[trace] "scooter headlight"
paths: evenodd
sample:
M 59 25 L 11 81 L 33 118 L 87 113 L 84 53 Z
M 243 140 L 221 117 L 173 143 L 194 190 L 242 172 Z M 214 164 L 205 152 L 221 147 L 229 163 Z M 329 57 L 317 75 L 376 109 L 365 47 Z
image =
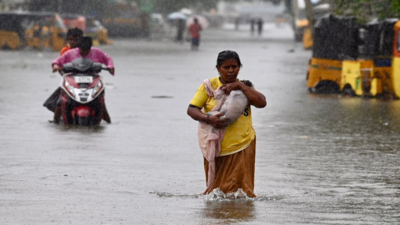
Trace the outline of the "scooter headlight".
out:
M 75 98 L 76 98 L 76 95 L 75 95 L 73 86 L 70 85 L 66 79 L 65 80 L 64 86 L 65 88 L 68 92 L 70 94 Z
M 93 89 L 92 96 L 93 98 L 97 96 L 102 89 L 103 84 L 101 83 L 103 82 L 98 82 L 98 83 Z

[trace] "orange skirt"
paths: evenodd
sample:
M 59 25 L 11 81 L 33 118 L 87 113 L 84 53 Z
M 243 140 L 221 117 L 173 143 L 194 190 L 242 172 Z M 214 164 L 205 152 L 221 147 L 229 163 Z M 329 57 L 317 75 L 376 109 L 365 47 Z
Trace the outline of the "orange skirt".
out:
M 214 185 L 212 189 L 218 188 L 226 194 L 236 192 L 240 188 L 246 193 L 248 197 L 257 197 L 254 193 L 254 182 L 255 166 L 256 140 L 255 138 L 248 147 L 241 151 L 237 153 L 230 155 L 217 157 L 215 160 L 216 162 L 216 168 L 215 181 Z M 206 177 L 206 182 L 208 179 L 208 162 L 204 157 L 204 166 Z

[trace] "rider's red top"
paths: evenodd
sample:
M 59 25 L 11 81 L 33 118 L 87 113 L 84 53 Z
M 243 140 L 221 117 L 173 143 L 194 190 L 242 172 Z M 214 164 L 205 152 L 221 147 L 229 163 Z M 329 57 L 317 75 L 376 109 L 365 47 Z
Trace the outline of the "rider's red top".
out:
M 86 58 L 91 60 L 95 62 L 103 63 L 104 64 L 109 68 L 114 68 L 114 66 L 112 58 L 98 48 L 94 47 L 92 47 L 89 53 L 86 57 Z M 76 48 L 69 50 L 62 55 L 60 56 L 52 62 L 52 68 L 54 64 L 56 64 L 61 67 L 66 63 L 72 62 L 74 60 L 78 58 L 83 58 L 81 54 L 80 56 L 79 49 L 79 48 Z

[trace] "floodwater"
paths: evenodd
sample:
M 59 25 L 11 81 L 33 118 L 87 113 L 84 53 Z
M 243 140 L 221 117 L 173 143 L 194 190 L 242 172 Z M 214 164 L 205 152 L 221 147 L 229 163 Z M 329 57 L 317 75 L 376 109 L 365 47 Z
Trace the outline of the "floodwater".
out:
M 400 100 L 388 101 L 373 99 L 347 98 L 336 95 L 308 94 L 305 80 L 308 61 L 312 53 L 292 41 L 292 33 L 289 26 L 279 28 L 267 23 L 262 37 L 251 36 L 246 28 L 236 31 L 227 27 L 223 30 L 204 30 L 200 51 L 190 52 L 188 43 L 179 44 L 168 41 L 116 40 L 114 45 L 101 47 L 115 59 L 116 77 L 104 73 L 107 106 L 113 122 L 96 128 L 66 127 L 49 123 L 53 114 L 41 105 L 58 85 L 61 77 L 50 72 L 50 63 L 59 54 L 29 50 L 18 52 L 0 50 L 0 224 L 372 224 L 400 224 L 400 154 L 399 150 L 400 116 Z M 187 105 L 203 79 L 217 76 L 215 63 L 218 52 L 226 49 L 236 50 L 240 54 L 243 65 L 239 78 L 252 80 L 258 90 L 266 94 L 268 105 L 265 109 L 253 109 L 253 121 L 257 136 L 255 191 L 258 197 L 254 199 L 225 199 L 217 193 L 209 196 L 197 195 L 205 189 L 205 179 L 202 156 L 197 144 L 197 123 L 186 115 Z

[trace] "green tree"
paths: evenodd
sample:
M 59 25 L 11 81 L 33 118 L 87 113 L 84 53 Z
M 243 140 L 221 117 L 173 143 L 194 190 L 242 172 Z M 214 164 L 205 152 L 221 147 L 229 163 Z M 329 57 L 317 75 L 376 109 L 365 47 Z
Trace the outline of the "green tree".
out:
M 320 4 L 329 3 L 331 7 L 332 12 L 337 15 L 344 16 L 354 16 L 360 23 L 364 23 L 376 18 L 380 19 L 389 18 L 400 18 L 400 0 L 322 0 L 315 4 L 312 4 L 311 0 L 305 0 L 307 11 L 307 16 L 309 21 L 314 21 L 313 8 L 314 7 Z M 285 4 L 287 8 L 291 8 L 292 0 L 285 0 Z M 313 34 L 313 27 L 314 23 L 310 23 L 312 32 Z
M 374 18 L 381 18 L 379 19 L 388 18 L 400 18 L 400 0 L 354 0 L 350 1 L 346 0 L 335 0 L 335 10 L 336 14 L 341 15 L 345 15 L 354 16 L 361 22 L 366 22 Z

